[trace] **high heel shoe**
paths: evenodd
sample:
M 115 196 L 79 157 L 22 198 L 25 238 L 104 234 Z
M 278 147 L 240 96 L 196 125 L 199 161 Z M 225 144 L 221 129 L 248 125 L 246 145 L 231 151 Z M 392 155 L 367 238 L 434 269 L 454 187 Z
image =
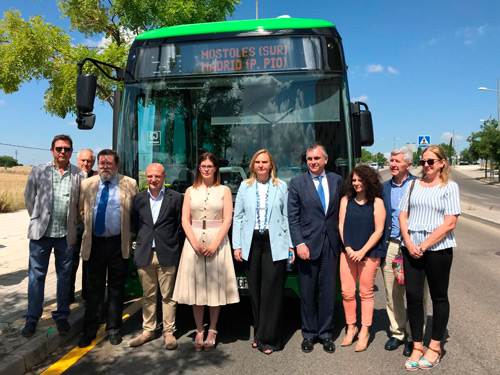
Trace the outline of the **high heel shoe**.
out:
M 204 341 L 203 346 L 204 350 L 206 351 L 210 351 L 214 349 L 215 347 L 216 342 L 215 337 L 214 339 L 210 341 L 206 340 Z M 210 334 L 210 332 L 214 334 L 215 336 L 219 333 L 217 331 L 213 329 L 209 329 L 208 331 Z
M 426 370 L 431 369 L 435 367 L 440 363 L 441 359 L 441 350 L 436 350 L 430 347 L 427 349 L 438 354 L 438 357 L 432 362 L 429 361 L 423 357 L 422 356 L 418 362 L 418 368 Z
M 420 359 L 423 357 L 420 357 L 418 361 L 410 360 L 411 359 L 406 360 L 405 365 L 405 369 L 408 371 L 415 371 L 419 369 L 419 365 Z M 421 353 L 423 356 L 424 352 L 423 349 L 417 348 L 414 347 L 413 351 L 417 351 Z
M 349 331 L 346 332 L 346 335 L 343 340 L 341 344 L 341 347 L 345 347 L 350 346 L 352 345 L 354 340 L 358 334 L 359 330 L 357 326 L 354 326 L 354 329 L 351 331 L 354 333 L 350 334 L 349 335 Z
M 366 350 L 368 346 L 368 343 L 370 338 L 370 334 L 369 333 L 364 336 L 359 335 L 358 338 L 358 340 L 355 347 L 355 352 L 362 352 Z
M 202 341 L 197 341 L 195 335 L 195 339 L 193 341 L 193 347 L 196 352 L 200 352 L 203 350 L 204 346 L 204 342 Z M 204 330 L 199 330 L 195 329 L 196 335 L 200 333 L 204 334 Z

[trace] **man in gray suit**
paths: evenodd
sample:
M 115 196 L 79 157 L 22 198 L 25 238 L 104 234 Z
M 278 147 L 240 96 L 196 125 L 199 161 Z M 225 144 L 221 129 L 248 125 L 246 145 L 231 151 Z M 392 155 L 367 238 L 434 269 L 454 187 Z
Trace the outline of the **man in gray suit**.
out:
M 69 295 L 72 264 L 73 246 L 77 240 L 78 202 L 81 181 L 86 175 L 79 168 L 69 162 L 72 154 L 72 139 L 67 135 L 56 135 L 53 140 L 50 149 L 54 159 L 48 163 L 33 167 L 27 182 L 25 192 L 25 202 L 30 218 L 28 233 L 30 244 L 28 298 L 28 309 L 25 315 L 26 323 L 22 331 L 22 336 L 29 337 L 33 335 L 43 310 L 45 280 L 49 263 L 50 253 L 54 248 L 57 278 L 57 310 L 52 312 L 52 318 L 56 321 L 59 334 L 66 334 L 70 328 L 67 319 L 70 313 L 69 302 Z

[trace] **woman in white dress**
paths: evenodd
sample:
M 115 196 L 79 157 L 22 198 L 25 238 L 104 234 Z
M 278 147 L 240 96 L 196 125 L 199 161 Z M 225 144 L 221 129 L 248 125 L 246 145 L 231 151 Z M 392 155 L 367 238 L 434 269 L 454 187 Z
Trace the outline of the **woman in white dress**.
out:
M 182 214 L 182 225 L 186 235 L 186 239 L 182 252 L 173 297 L 179 303 L 192 305 L 196 328 L 196 334 L 193 344 L 195 351 L 209 351 L 215 347 L 217 331 L 217 322 L 221 306 L 239 302 L 239 297 L 229 239 L 227 235 L 232 219 L 232 198 L 230 189 L 220 184 L 220 176 L 218 160 L 213 153 L 203 153 L 199 158 L 194 184 L 185 191 Z M 209 306 L 210 322 L 207 336 L 205 340 L 203 327 L 205 306 Z

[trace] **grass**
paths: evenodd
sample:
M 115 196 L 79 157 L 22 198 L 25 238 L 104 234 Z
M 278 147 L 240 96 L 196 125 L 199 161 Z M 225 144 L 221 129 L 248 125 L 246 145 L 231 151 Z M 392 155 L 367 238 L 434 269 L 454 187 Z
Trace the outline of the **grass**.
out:
M 0 168 L 0 213 L 10 212 L 14 212 L 18 210 L 25 209 L 24 198 L 24 191 L 27 179 L 32 167 L 14 167 L 6 170 L 4 168 Z

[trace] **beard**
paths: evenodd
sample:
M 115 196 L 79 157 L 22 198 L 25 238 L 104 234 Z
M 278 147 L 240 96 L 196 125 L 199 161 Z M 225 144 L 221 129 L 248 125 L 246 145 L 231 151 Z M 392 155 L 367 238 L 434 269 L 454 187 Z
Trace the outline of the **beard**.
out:
M 117 174 L 118 173 L 113 173 L 109 171 L 98 171 L 98 174 L 103 181 L 112 181 Z M 104 175 L 103 172 L 106 172 Z

